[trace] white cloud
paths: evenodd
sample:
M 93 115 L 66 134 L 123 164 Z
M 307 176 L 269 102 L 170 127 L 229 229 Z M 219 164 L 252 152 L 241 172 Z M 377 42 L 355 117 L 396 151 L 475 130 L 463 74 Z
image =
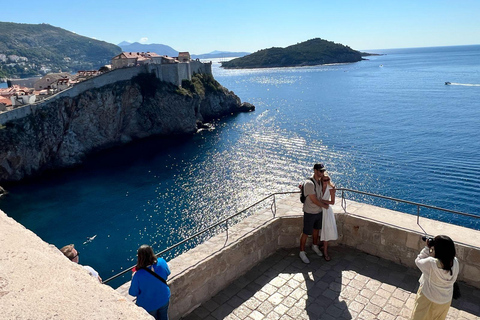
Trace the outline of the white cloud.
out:
M 147 37 L 143 37 L 138 41 L 141 43 L 145 43 L 149 40 L 148 39 Z

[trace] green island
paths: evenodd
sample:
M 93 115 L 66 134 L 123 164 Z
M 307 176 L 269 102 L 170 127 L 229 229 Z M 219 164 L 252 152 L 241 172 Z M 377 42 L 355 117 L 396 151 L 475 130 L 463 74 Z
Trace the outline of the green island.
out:
M 222 62 L 222 67 L 228 69 L 255 68 L 291 67 L 304 66 L 310 66 L 337 63 L 348 63 L 361 61 L 363 56 L 369 55 L 352 49 L 347 46 L 329 41 L 319 38 L 315 38 L 310 40 L 283 48 L 275 47 L 261 50 L 249 55 L 231 60 L 226 62 Z

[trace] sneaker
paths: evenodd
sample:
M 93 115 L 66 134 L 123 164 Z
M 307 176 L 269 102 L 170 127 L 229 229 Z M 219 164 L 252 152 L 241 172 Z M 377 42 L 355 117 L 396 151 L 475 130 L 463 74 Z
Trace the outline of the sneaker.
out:
M 305 251 L 300 251 L 299 255 L 301 259 L 305 264 L 309 264 L 310 262 L 307 256 L 306 255 Z
M 323 255 L 323 254 L 319 248 L 318 245 L 312 245 L 312 249 L 318 256 L 322 257 Z

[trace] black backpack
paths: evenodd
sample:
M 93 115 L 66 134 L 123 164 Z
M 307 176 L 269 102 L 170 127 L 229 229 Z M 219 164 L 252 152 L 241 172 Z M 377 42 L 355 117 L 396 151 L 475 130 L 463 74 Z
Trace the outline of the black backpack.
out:
M 306 197 L 304 193 L 304 188 L 305 180 L 299 187 L 301 190 L 300 197 L 300 201 L 301 203 L 305 203 Z M 313 179 L 311 177 L 310 179 L 314 184 L 314 190 L 316 194 L 316 185 Z

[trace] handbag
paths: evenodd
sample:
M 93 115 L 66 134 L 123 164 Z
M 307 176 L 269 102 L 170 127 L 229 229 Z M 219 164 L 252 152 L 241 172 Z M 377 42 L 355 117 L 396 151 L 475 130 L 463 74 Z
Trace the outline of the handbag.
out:
M 156 273 L 150 269 L 145 267 L 139 269 L 143 269 L 147 271 L 161 281 L 168 287 L 169 287 L 165 279 L 164 279 Z
M 453 288 L 453 299 L 459 299 L 461 296 L 460 290 L 459 286 L 457 282 L 455 282 Z

